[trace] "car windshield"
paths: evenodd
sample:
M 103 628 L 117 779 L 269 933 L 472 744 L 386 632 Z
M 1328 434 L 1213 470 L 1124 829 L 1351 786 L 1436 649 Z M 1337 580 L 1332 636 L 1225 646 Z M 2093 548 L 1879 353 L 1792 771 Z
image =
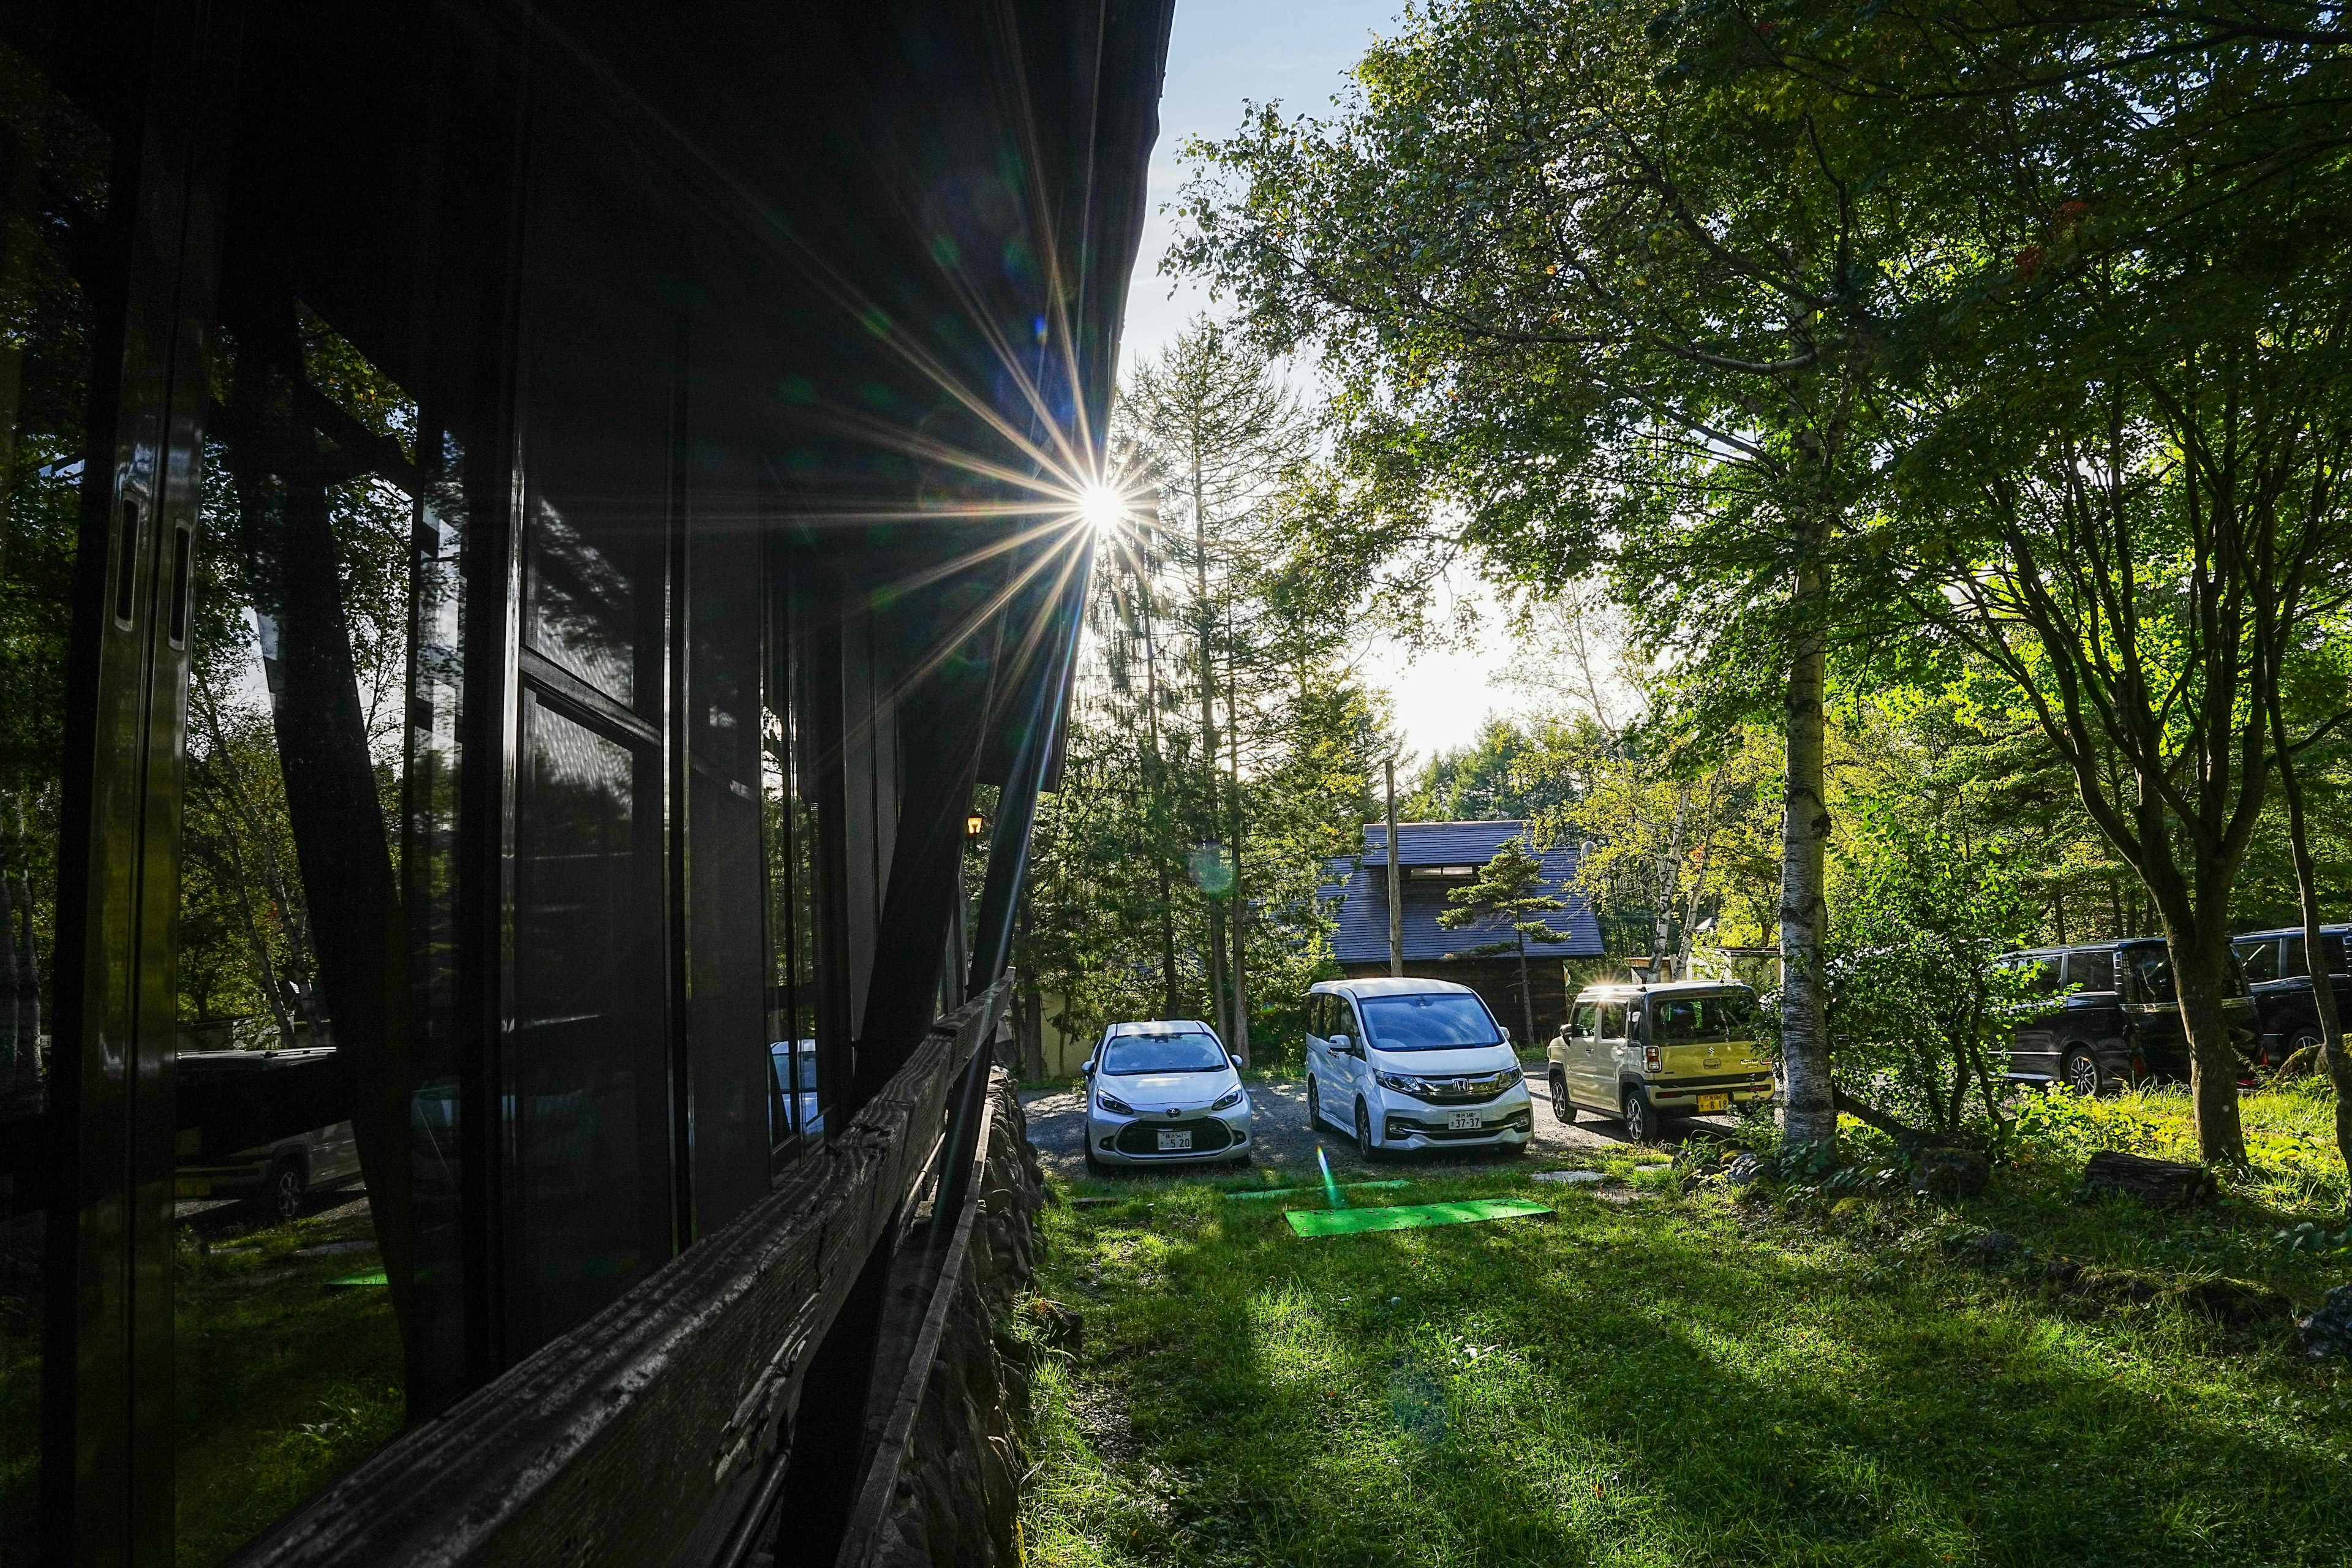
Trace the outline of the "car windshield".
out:
M 1658 1044 L 1701 1041 L 1726 1041 L 1749 1037 L 1754 1032 L 1754 1009 L 1752 998 L 1743 993 L 1713 995 L 1655 997 L 1651 1000 L 1652 1038 Z
M 1416 1051 L 1500 1044 L 1499 1031 L 1481 1001 L 1475 995 L 1454 993 L 1359 998 L 1371 1045 L 1385 1051 Z
M 1104 1046 L 1102 1071 L 1113 1075 L 1215 1071 L 1230 1065 L 1222 1046 L 1213 1036 L 1198 1030 L 1177 1033 L 1125 1034 L 1114 1037 Z

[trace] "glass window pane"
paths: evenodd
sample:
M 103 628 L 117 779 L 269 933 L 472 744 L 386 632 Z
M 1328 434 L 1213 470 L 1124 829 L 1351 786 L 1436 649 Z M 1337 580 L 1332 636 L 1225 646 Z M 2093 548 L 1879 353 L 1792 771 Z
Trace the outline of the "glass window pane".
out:
M 2283 938 L 2275 944 L 2278 950 L 2277 976 L 2283 978 L 2307 976 L 2310 971 L 2306 962 L 2306 945 L 2303 935 L 2297 934 Z M 2255 978 L 2250 972 L 2248 979 Z
M 508 1278 L 513 1282 L 512 1329 L 519 1350 L 544 1342 L 614 1299 L 633 1277 L 668 1257 L 672 1241 L 664 994 L 662 905 L 658 752 L 618 741 L 534 699 L 526 699 L 517 809 L 514 1029 L 506 1053 L 504 1092 L 510 1150 Z
M 2162 946 L 2131 948 L 2124 957 L 2130 978 L 2131 1000 L 2137 1003 L 2154 1005 L 2178 1002 L 2167 951 Z
M 2114 952 L 2108 949 L 2072 952 L 2067 958 L 2066 976 L 2068 983 L 2084 992 L 2106 993 L 2116 990 L 2116 972 Z
M 177 974 L 175 1337 L 177 1557 L 184 1566 L 218 1563 L 401 1428 L 406 1415 L 399 1303 L 406 1289 L 405 1159 L 387 1131 L 392 923 L 410 611 L 415 401 L 289 289 L 243 278 L 224 314 L 221 408 L 207 447 L 203 523 L 192 615 Z
M 2258 983 L 2274 980 L 2280 977 L 2278 963 L 2278 944 L 2275 939 L 2237 944 L 2236 951 L 2245 977 L 2251 982 Z
M 0 1563 L 38 1561 L 34 1533 L 39 1478 L 46 1258 L 45 1173 L 27 1157 L 43 1149 L 56 1061 L 48 1028 L 54 1016 L 58 806 L 62 773 L 67 640 L 73 619 L 72 584 L 80 528 L 94 307 L 77 258 L 98 255 L 110 205 L 110 142 L 96 125 L 55 91 L 35 60 L 0 45 Z

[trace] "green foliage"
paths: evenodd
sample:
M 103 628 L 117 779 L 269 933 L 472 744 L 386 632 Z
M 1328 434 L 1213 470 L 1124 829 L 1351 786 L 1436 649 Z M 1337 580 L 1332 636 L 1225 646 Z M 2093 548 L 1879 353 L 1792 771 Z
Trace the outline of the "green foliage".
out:
M 1556 771 L 1539 765 L 1548 746 L 1542 725 L 1526 726 L 1507 718 L 1489 716 L 1471 744 L 1431 757 L 1399 803 L 1402 821 L 1531 820 L 1560 805 L 1568 784 Z
M 2001 1078 L 2011 1032 L 2047 1002 L 2032 995 L 2025 973 L 1997 967 L 1994 957 L 2015 945 L 2028 916 L 2016 873 L 2007 856 L 1882 805 L 1849 832 L 1842 857 L 1848 872 L 1844 896 L 1835 904 L 1826 955 L 1833 1067 L 1842 1089 L 1925 1131 L 1949 1135 L 1969 1125 L 1998 1131 L 2004 1121 Z

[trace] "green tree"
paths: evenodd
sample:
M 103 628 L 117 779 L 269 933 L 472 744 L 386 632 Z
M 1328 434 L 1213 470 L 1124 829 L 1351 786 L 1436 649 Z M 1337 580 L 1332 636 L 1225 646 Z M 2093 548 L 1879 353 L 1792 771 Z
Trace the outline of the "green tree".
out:
M 1570 940 L 1537 916 L 1568 910 L 1568 902 L 1544 890 L 1542 861 L 1522 837 L 1505 840 L 1471 882 L 1447 893 L 1449 908 L 1437 916 L 1441 927 L 1457 930 L 1499 918 L 1510 924 L 1511 940 L 1485 942 L 1468 951 L 1482 954 L 1517 953 L 1524 1041 L 1532 1043 L 1535 1038 L 1527 942 L 1557 943 Z
M 1261 342 L 1317 347 L 1337 394 L 1339 469 L 1319 545 L 1337 571 L 1403 553 L 1432 563 L 1467 550 L 1507 582 L 1556 592 L 1605 557 L 1648 633 L 1706 683 L 1724 714 L 1779 707 L 1786 739 L 1780 932 L 1789 975 L 1782 1013 L 1790 1135 L 1811 1141 L 1834 1132 L 1819 993 L 1824 855 L 1831 829 L 1822 774 L 1822 690 L 1832 628 L 1865 626 L 1883 598 L 1839 566 L 1861 546 L 1854 523 L 1884 442 L 1882 392 L 1888 344 L 1922 268 L 1925 238 L 1879 177 L 1895 150 L 1854 136 L 1832 87 L 1684 71 L 1644 13 L 1557 0 L 1455 0 L 1416 12 L 1358 67 L 1359 93 L 1331 122 L 1258 110 L 1233 138 L 1189 147 L 1199 174 L 1183 200 L 1191 228 L 1174 258 L 1233 293 Z

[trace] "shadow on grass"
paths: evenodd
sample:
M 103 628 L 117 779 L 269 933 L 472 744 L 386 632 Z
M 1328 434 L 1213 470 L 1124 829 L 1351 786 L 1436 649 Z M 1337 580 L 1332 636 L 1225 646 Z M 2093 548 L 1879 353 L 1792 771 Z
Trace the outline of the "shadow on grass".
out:
M 1931 1263 L 1889 1279 L 1850 1252 L 1746 1237 L 1719 1201 L 1654 1201 L 1629 1214 L 1567 1197 L 1559 1225 L 1489 1225 L 1299 1242 L 1274 1213 L 1235 1215 L 1198 1189 L 1157 1194 L 1150 1214 L 1066 1217 L 1052 1275 L 1091 1268 L 1101 1290 L 1078 1383 L 1121 1408 L 1136 1457 L 1108 1492 L 1039 1529 L 1110 1562 L 1456 1563 L 2256 1563 L 2336 1561 L 2352 1528 L 2352 1490 L 2343 1484 L 2342 1427 L 2301 1423 L 2269 1404 L 2309 1393 L 2307 1374 L 2277 1358 L 2220 1353 L 2172 1322 L 2084 1324 L 2049 1318 L 2016 1293 Z M 1454 1180 L 1456 1195 L 1512 1186 L 1508 1175 Z

